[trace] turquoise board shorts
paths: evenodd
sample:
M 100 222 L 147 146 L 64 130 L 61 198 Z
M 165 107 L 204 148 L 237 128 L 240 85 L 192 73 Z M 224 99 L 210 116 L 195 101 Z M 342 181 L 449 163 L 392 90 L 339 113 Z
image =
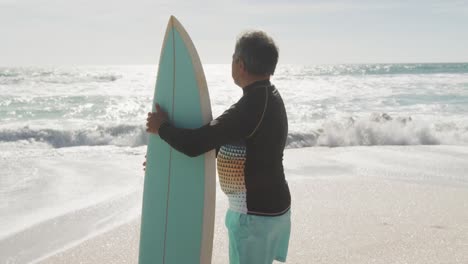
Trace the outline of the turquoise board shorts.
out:
M 275 260 L 285 262 L 287 257 L 291 227 L 291 214 L 290 210 L 286 213 L 280 216 L 269 217 L 244 214 L 228 210 L 225 223 L 229 234 L 229 254 L 230 264 L 270 264 Z

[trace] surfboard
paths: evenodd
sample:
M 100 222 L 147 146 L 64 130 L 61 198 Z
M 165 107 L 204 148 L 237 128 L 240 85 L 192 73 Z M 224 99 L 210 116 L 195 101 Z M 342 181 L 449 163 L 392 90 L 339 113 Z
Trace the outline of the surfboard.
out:
M 147 163 L 144 184 L 139 255 L 139 264 L 177 264 L 186 263 L 191 264 L 198 263 L 202 264 L 211 263 L 214 226 L 216 173 L 215 168 L 215 152 L 211 151 L 195 158 L 191 158 L 172 148 L 157 135 L 150 134 L 147 150 Z M 186 128 L 197 128 L 212 121 L 211 107 L 207 85 L 202 65 L 194 45 L 188 34 L 181 24 L 175 17 L 171 16 L 168 23 L 161 51 L 152 107 L 153 113 L 157 102 L 168 113 L 171 123 L 177 127 Z

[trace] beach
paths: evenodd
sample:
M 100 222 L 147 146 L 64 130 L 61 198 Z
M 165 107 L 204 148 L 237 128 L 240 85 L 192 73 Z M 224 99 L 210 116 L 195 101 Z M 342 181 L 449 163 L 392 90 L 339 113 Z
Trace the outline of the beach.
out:
M 291 234 L 286 264 L 468 264 L 468 0 L 444 1 L 344 1 L 246 1 L 116 1 L 0 0 L 0 227 L 0 264 L 138 264 L 141 233 L 143 237 L 142 254 L 155 264 L 166 264 L 174 256 L 176 264 L 229 264 L 229 238 L 225 220 L 230 204 L 235 211 L 268 215 L 283 210 L 289 202 L 281 172 L 282 168 L 291 194 Z M 180 165 L 178 149 L 220 150 L 219 169 L 214 186 L 195 180 L 203 176 L 203 156 L 192 165 Z M 199 246 L 183 246 L 179 241 L 195 242 L 211 238 L 211 221 L 197 217 L 201 204 L 208 205 L 213 191 L 205 188 L 216 188 L 212 262 L 205 261 L 207 254 L 202 250 L 202 261 L 196 260 Z M 168 122 L 181 130 L 166 128 L 160 132 L 175 148 L 166 145 L 146 131 L 158 131 L 159 123 Z M 143 196 L 145 202 L 143 234 L 141 228 Z M 215 176 L 209 169 L 205 160 L 205 175 Z M 202 187 L 206 197 L 194 195 Z M 167 181 L 154 176 L 169 174 Z M 212 215 L 212 205 L 202 215 Z M 284 149 L 282 165 L 278 153 Z M 159 163 L 169 161 L 167 170 Z M 263 228 L 250 228 L 253 234 Z M 143 169 L 148 156 L 148 171 Z M 183 210 L 171 210 L 181 204 Z M 191 114 L 201 113 L 203 118 Z
M 468 63 L 463 63 L 429 64 L 280 65 L 272 80 L 280 92 L 287 110 L 289 127 L 284 166 L 292 197 L 292 232 L 287 263 L 406 263 L 413 264 L 468 263 L 468 130 Z M 13 264 L 45 263 L 137 263 L 144 174 L 142 165 L 148 141 L 144 123 L 151 105 L 157 68 L 151 65 L 117 66 L 102 65 L 71 67 L 0 67 L 0 263 Z M 204 65 L 214 117 L 219 116 L 242 96 L 242 90 L 231 82 L 230 65 Z M 213 256 L 213 264 L 228 264 L 228 242 L 224 219 L 228 203 L 217 182 L 216 211 Z
M 381 146 L 375 147 L 288 149 L 285 154 L 285 168 L 292 195 L 292 232 L 287 263 L 468 263 L 468 180 L 466 176 L 468 169 L 468 146 Z M 52 240 L 59 240 L 60 236 L 42 233 L 42 243 L 33 244 L 27 249 L 18 243 L 10 249 L 17 251 L 26 250 L 37 252 L 37 260 L 29 259 L 33 263 L 137 263 L 139 235 L 139 210 L 135 210 L 133 215 L 123 222 L 78 242 L 74 241 L 62 248 Z M 213 258 L 213 263 L 228 263 L 228 244 L 224 218 L 227 207 L 226 198 L 218 187 Z M 141 208 L 139 196 L 131 206 L 119 205 L 124 208 Z M 135 159 L 127 163 L 137 169 L 133 161 L 142 161 L 143 155 L 135 155 Z M 62 225 L 60 233 L 65 236 L 69 229 Z M 47 254 L 51 244 L 57 247 Z M 124 199 L 116 203 L 125 203 Z

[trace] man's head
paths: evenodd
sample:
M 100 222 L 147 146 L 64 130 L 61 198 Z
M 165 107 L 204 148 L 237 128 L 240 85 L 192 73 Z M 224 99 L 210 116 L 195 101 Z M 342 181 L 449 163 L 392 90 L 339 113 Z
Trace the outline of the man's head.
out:
M 278 48 L 271 37 L 269 37 L 264 31 L 250 31 L 240 35 L 236 43 L 232 64 L 232 76 L 236 84 L 242 87 L 249 84 L 254 81 L 265 79 L 269 79 L 270 76 L 274 74 L 278 59 Z

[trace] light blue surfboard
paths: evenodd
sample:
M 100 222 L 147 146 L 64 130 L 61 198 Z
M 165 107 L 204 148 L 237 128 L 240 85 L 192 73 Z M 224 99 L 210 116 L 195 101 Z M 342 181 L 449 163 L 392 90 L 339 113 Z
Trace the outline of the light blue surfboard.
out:
M 147 163 L 144 186 L 139 255 L 139 264 L 211 264 L 214 224 L 215 202 L 215 152 L 211 151 L 195 158 L 191 158 L 173 149 L 157 135 L 151 134 L 147 151 Z M 206 81 L 201 62 L 194 46 L 188 34 L 175 17 L 171 16 L 167 28 L 161 52 L 152 110 L 155 111 L 155 103 L 159 103 L 163 109 L 167 111 L 172 124 L 177 127 L 188 128 L 197 128 L 212 121 L 210 101 Z

